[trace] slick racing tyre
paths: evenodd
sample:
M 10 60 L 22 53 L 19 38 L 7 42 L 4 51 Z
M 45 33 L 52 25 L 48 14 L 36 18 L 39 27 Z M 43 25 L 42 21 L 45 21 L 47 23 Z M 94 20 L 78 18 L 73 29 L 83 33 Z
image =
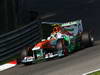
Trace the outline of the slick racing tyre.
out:
M 20 52 L 20 56 L 17 58 L 17 64 L 20 64 L 21 62 L 24 58 L 24 57 L 29 56 L 33 56 L 33 54 L 32 50 L 29 49 L 31 48 L 25 48 Z
M 58 40 L 57 41 L 56 48 L 58 51 L 58 55 L 61 56 L 67 56 L 68 54 L 67 44 L 66 44 L 64 39 L 60 39 Z
M 83 47 L 83 44 L 85 48 L 86 47 L 93 46 L 94 44 L 94 38 L 91 33 L 85 32 L 82 34 L 81 41 Z

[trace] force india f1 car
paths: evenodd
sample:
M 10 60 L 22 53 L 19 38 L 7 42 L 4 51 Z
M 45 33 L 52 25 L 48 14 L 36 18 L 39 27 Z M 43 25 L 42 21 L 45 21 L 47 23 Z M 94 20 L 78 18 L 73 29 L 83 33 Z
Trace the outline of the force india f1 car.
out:
M 30 48 L 23 50 L 21 54 L 21 63 L 26 64 L 31 63 L 35 63 L 37 61 L 41 60 L 45 60 L 53 58 L 66 56 L 70 53 L 74 52 L 76 50 L 86 47 L 93 46 L 94 42 L 94 39 L 92 35 L 90 34 L 92 33 L 87 32 L 83 32 L 83 27 L 81 21 L 82 20 L 76 20 L 78 21 L 74 21 L 65 23 L 56 23 L 44 22 L 44 24 L 46 23 L 50 24 L 54 26 L 53 29 L 52 33 L 50 35 L 47 39 L 43 40 L 42 41 L 38 43 L 34 46 Z

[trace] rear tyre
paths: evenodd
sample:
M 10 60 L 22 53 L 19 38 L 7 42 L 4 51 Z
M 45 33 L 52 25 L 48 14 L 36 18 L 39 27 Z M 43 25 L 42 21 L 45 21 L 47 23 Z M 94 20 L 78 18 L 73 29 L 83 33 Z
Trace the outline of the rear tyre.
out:
M 63 53 L 65 57 L 66 56 L 68 55 L 68 50 L 66 46 L 67 46 L 64 39 L 61 39 L 57 40 L 56 48 L 59 52 L 57 53 L 62 52 L 62 55 Z M 59 56 L 61 55 L 59 54 L 58 54 Z
M 89 47 L 94 45 L 94 38 L 91 33 L 85 32 L 82 34 L 81 41 L 81 45 L 85 47 Z

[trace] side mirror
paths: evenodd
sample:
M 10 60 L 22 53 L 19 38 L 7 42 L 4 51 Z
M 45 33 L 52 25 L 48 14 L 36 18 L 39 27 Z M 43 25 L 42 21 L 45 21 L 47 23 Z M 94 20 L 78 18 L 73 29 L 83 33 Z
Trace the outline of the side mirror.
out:
M 48 37 L 47 40 L 50 40 L 51 37 Z
M 47 39 L 43 39 L 40 41 L 45 41 Z

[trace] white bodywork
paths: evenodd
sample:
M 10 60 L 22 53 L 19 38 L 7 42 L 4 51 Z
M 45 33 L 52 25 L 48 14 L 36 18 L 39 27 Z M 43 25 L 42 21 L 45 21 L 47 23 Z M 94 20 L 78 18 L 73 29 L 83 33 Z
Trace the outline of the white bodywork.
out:
M 71 32 L 75 35 L 77 35 L 79 33 L 83 32 L 82 21 L 81 20 L 77 20 L 77 21 L 68 22 L 61 24 L 61 26 L 68 30 L 68 29 L 72 29 L 74 30 L 70 31 Z

